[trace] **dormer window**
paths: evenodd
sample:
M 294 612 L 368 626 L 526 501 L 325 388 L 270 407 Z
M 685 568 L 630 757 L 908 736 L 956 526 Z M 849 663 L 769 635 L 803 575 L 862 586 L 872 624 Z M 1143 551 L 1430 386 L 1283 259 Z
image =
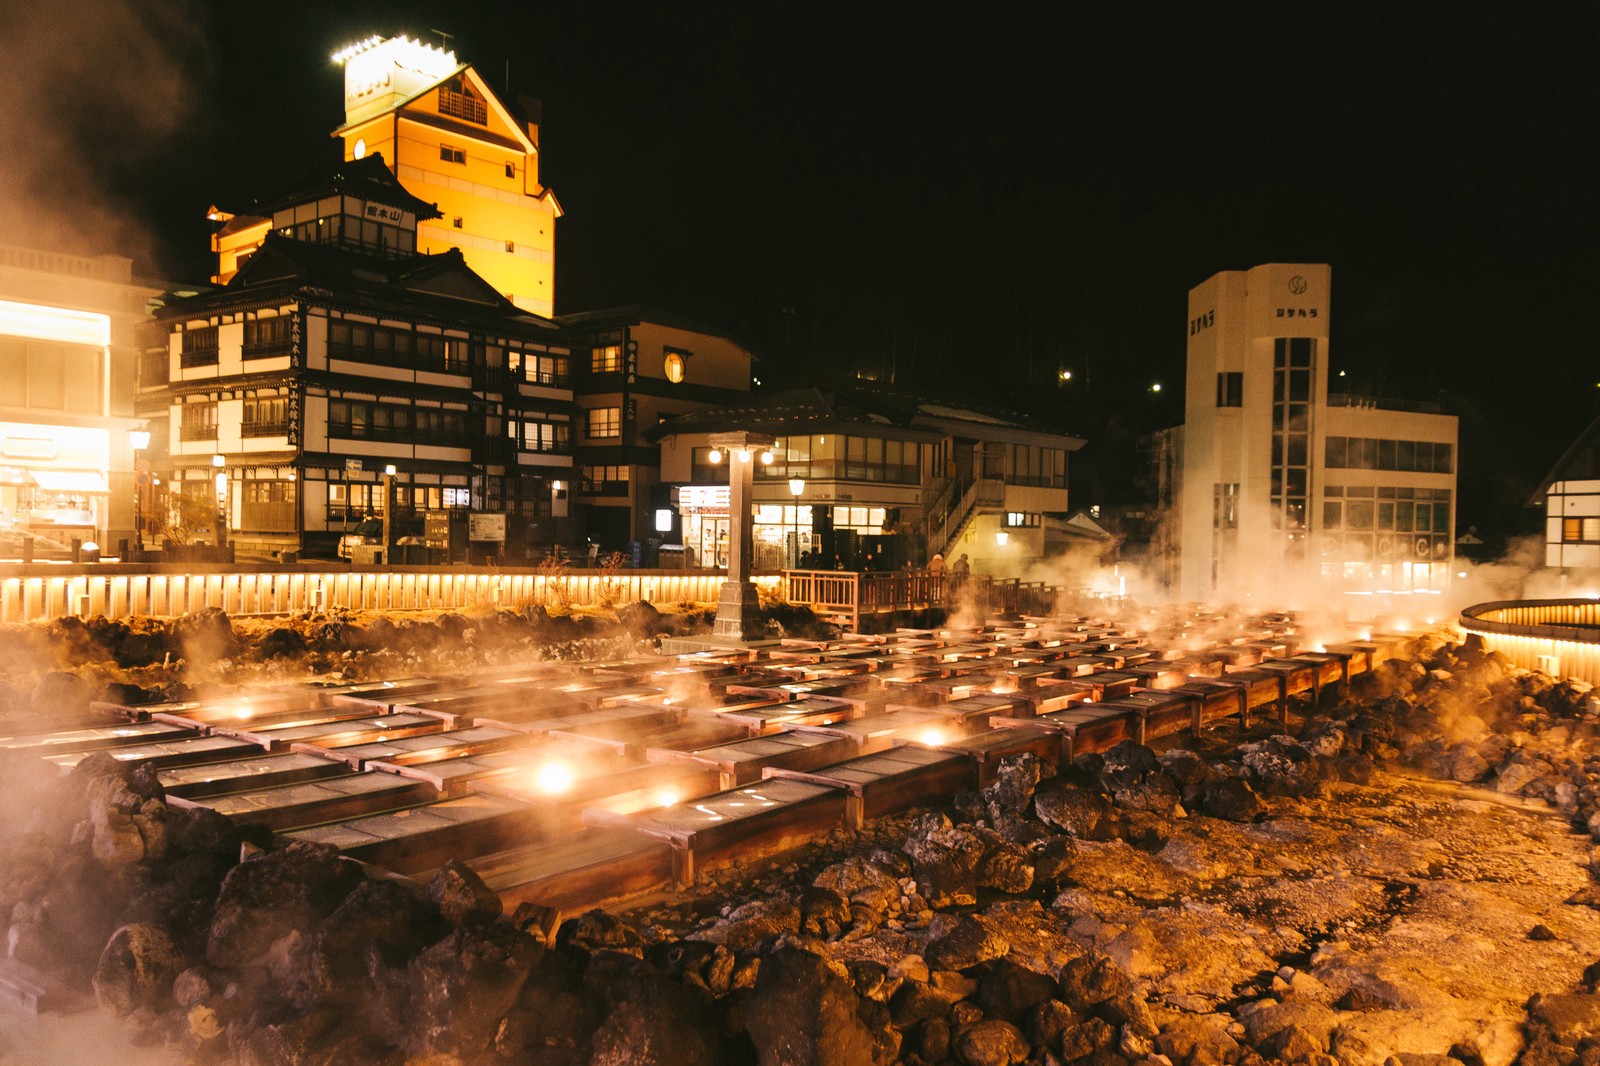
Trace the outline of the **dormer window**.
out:
M 464 77 L 458 77 L 438 90 L 438 106 L 440 114 L 461 119 L 479 125 L 487 125 L 486 103 L 483 98 L 475 93 Z

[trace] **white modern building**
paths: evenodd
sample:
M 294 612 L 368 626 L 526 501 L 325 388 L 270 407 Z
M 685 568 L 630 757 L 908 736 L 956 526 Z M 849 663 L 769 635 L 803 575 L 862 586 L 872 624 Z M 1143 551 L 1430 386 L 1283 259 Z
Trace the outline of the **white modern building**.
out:
M 1167 540 L 1177 557 L 1172 575 L 1178 593 L 1188 599 L 1255 596 L 1281 603 L 1331 590 L 1356 593 L 1440 592 L 1451 578 L 1458 421 L 1432 405 L 1330 391 L 1330 383 L 1344 380 L 1330 369 L 1331 269 L 1327 264 L 1265 264 L 1248 270 L 1220 272 L 1189 291 L 1185 424 L 1163 435 L 1159 459 L 1174 474 L 1169 483 L 1172 522 Z
M 0 245 L 0 556 L 14 558 L 29 549 L 41 557 L 63 554 L 74 542 L 95 543 L 108 555 L 133 535 L 136 485 L 134 445 L 147 439 L 129 434 L 140 426 L 133 416 L 133 382 L 139 324 L 145 319 L 146 303 L 157 291 L 134 283 L 131 260 L 111 255 L 86 257 Z

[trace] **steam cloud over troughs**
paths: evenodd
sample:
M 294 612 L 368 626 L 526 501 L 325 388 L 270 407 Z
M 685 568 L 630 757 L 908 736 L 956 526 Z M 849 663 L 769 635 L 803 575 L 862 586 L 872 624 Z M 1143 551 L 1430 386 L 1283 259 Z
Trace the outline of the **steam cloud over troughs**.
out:
M 195 0 L 8 0 L 0 5 L 0 40 L 6 45 L 4 62 L 0 62 L 0 91 L 7 104 L 0 112 L 4 148 L 0 152 L 0 243 L 80 255 L 118 254 L 144 260 L 155 244 L 128 198 L 117 190 L 127 172 L 148 171 L 151 161 L 169 152 L 173 139 L 198 113 L 207 71 L 203 41 L 205 8 Z

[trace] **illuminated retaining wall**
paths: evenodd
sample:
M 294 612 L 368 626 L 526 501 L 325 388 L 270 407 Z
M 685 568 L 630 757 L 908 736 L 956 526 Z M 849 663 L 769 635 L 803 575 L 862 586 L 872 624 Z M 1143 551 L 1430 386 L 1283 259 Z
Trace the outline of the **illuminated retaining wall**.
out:
M 606 601 L 618 606 L 644 599 L 655 604 L 715 603 L 725 577 L 720 571 L 571 570 L 553 574 L 547 571 L 467 568 L 268 567 L 249 569 L 197 566 L 175 571 L 144 566 L 104 564 L 88 567 L 37 565 L 0 567 L 0 622 L 16 623 L 70 616 L 176 616 L 216 606 L 232 614 L 280 614 L 319 610 L 461 610 L 563 605 L 594 606 Z M 768 592 L 777 587 L 780 576 L 756 574 L 751 580 Z
M 1507 656 L 1517 666 L 1600 685 L 1600 601 L 1589 599 L 1555 599 L 1551 600 L 1495 601 L 1476 605 L 1461 612 L 1460 625 L 1466 631 L 1481 636 L 1489 648 Z

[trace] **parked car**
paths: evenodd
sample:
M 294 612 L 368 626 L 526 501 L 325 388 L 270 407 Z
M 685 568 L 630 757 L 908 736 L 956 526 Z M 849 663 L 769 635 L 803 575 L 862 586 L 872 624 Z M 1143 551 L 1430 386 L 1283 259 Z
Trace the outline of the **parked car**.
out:
M 362 545 L 382 545 L 385 524 L 381 518 L 366 518 L 361 521 L 355 529 L 342 535 L 338 541 L 337 553 L 340 558 L 349 559 L 353 557 L 355 547 Z M 390 535 L 398 547 L 421 545 L 423 541 L 423 519 L 419 516 L 407 516 L 394 519 Z

